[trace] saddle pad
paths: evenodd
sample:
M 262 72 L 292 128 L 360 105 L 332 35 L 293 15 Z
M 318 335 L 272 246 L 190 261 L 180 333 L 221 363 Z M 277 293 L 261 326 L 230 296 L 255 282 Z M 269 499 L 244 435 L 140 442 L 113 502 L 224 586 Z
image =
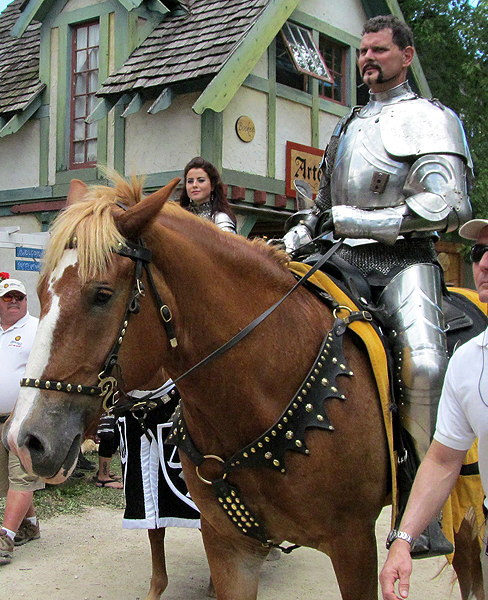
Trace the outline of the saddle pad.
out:
M 360 337 L 366 347 L 378 389 L 388 444 L 392 478 L 392 527 L 397 510 L 397 496 L 396 469 L 397 459 L 393 444 L 393 436 L 392 413 L 390 409 L 390 392 L 388 374 L 387 356 L 382 342 L 373 326 L 365 321 L 355 321 L 348 326 Z M 350 297 L 342 290 L 323 272 L 317 270 L 308 281 L 329 293 L 340 305 L 348 308 L 353 311 L 359 310 Z M 310 270 L 311 266 L 297 262 L 291 262 L 288 267 L 292 272 L 300 276 L 304 275 Z
M 483 506 L 484 494 L 479 474 L 460 475 L 442 511 L 443 516 L 442 527 L 447 539 L 454 544 L 454 533 L 458 531 L 464 519 L 470 521 L 478 533 L 482 531 L 484 524 Z M 393 431 L 391 413 L 389 409 L 390 400 L 389 396 L 388 373 L 386 354 L 382 343 L 374 328 L 368 322 L 358 321 L 351 324 L 350 328 L 360 336 L 366 346 L 378 387 L 390 454 L 390 459 L 392 475 L 392 528 L 394 527 L 397 511 L 396 460 L 396 454 L 393 449 Z M 311 282 L 328 292 L 340 304 L 353 310 L 357 310 L 356 305 L 327 275 L 319 271 L 310 278 Z M 478 295 L 475 291 L 464 288 L 450 288 L 448 290 L 464 295 L 484 313 L 488 315 L 488 305 L 479 301 Z M 478 461 L 478 446 L 477 439 L 467 454 L 463 464 L 472 465 Z M 311 267 L 302 263 L 292 262 L 289 265 L 290 270 L 300 276 L 305 275 Z M 454 553 L 446 556 L 450 563 L 453 559 Z

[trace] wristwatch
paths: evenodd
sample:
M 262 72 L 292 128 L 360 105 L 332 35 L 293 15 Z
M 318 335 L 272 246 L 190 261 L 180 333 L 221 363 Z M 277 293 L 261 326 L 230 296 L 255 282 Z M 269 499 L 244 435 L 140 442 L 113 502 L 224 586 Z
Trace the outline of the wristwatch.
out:
M 390 531 L 387 537 L 386 544 L 386 548 L 389 549 L 392 543 L 397 539 L 401 539 L 406 541 L 412 546 L 415 540 L 412 536 L 405 532 L 398 530 L 394 529 Z

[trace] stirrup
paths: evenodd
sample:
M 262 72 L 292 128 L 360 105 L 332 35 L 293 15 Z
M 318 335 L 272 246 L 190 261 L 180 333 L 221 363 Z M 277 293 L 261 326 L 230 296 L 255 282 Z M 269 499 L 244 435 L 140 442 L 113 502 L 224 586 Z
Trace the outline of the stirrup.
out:
M 429 524 L 422 534 L 416 539 L 412 547 L 411 552 L 412 559 L 416 559 L 440 556 L 451 554 L 454 550 L 454 546 L 445 536 L 442 530 L 440 522 L 438 518 L 434 518 Z

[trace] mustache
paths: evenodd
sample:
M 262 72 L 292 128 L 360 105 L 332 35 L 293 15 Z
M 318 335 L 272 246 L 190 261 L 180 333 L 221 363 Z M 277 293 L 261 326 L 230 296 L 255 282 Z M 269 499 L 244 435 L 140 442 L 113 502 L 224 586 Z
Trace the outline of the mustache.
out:
M 363 69 L 362 70 L 362 75 L 364 75 L 366 71 L 367 70 L 372 67 L 376 68 L 381 74 L 381 68 L 379 64 L 373 61 L 371 61 L 364 65 Z

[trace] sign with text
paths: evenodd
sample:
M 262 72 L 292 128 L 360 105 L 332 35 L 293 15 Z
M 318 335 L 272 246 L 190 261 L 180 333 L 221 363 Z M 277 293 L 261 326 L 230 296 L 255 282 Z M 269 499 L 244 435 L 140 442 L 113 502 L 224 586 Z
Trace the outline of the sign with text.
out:
M 16 247 L 16 257 L 23 258 L 42 259 L 43 251 L 45 251 L 41 248 L 19 247 Z
M 41 263 L 40 262 L 25 260 L 16 260 L 15 263 L 15 269 L 18 271 L 35 271 L 39 272 L 41 267 Z
M 314 193 L 314 197 L 318 193 L 321 175 L 320 165 L 322 161 L 323 154 L 323 150 L 288 141 L 286 143 L 286 195 L 289 197 L 296 197 L 296 192 L 292 182 L 296 179 L 302 179 L 310 184 Z

